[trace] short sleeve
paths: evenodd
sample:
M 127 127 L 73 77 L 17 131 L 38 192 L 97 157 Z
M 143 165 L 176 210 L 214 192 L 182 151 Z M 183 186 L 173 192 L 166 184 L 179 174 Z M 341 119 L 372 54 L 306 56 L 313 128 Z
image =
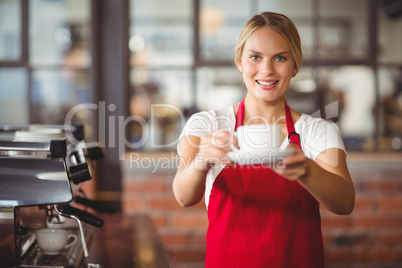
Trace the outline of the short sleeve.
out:
M 333 148 L 338 148 L 346 152 L 344 144 L 342 139 L 341 134 L 336 124 L 330 122 L 323 119 L 313 119 L 315 120 L 310 120 L 303 126 L 302 137 L 302 141 L 303 151 L 305 152 L 306 156 L 314 160 L 320 153 L 328 149 Z
M 181 155 L 180 146 L 180 142 L 183 137 L 189 135 L 197 136 L 198 137 L 202 137 L 213 130 L 214 120 L 213 115 L 210 114 L 212 113 L 206 112 L 200 112 L 191 116 L 186 123 L 181 134 L 180 133 L 179 141 L 177 147 L 178 154 Z

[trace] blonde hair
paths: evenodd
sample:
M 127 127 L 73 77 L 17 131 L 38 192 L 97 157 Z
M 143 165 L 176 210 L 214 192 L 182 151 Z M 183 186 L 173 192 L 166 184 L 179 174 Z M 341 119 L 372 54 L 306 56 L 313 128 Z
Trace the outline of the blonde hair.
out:
M 243 52 L 243 48 L 248 37 L 255 31 L 261 28 L 266 27 L 275 31 L 281 35 L 285 40 L 289 46 L 291 53 L 293 59 L 295 63 L 295 75 L 299 72 L 301 66 L 302 60 L 302 53 L 300 37 L 297 29 L 293 22 L 289 18 L 282 14 L 271 12 L 264 12 L 260 14 L 253 16 L 245 25 L 240 33 L 237 45 L 235 51 L 235 62 L 236 64 L 240 63 L 240 60 Z

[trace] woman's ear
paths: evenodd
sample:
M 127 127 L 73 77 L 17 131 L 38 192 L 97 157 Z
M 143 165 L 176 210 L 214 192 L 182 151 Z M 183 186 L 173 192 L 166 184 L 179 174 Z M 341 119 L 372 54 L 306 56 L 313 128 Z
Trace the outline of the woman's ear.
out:
M 243 71 L 242 66 L 240 61 L 238 61 L 237 63 L 236 61 L 236 66 L 238 70 L 242 73 Z
M 296 76 L 297 72 L 297 66 L 295 60 L 294 62 L 294 66 L 293 73 L 292 77 Z

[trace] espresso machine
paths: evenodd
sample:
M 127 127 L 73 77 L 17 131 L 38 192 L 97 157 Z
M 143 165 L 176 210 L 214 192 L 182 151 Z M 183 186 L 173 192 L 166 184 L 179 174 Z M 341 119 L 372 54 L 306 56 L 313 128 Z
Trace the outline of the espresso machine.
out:
M 98 265 L 85 263 L 86 259 L 89 255 L 88 247 L 94 228 L 102 228 L 104 221 L 92 212 L 95 211 L 114 213 L 114 208 L 100 202 L 89 199 L 81 186 L 86 181 L 91 180 L 96 160 L 103 156 L 103 151 L 99 144 L 87 144 L 84 139 L 84 130 L 82 125 L 75 126 L 55 125 L 25 125 L 23 126 L 0 126 L 0 267 L 102 267 Z M 38 236 L 39 230 L 61 230 L 76 238 L 71 245 L 55 253 L 49 253 L 39 245 Z

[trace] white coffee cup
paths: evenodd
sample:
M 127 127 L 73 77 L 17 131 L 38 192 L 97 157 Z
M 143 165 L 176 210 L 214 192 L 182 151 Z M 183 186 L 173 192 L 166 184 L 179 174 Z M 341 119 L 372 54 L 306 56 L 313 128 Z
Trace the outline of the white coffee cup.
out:
M 68 233 L 67 230 L 63 229 L 44 228 L 38 230 L 35 232 L 36 238 L 37 244 L 38 242 L 39 247 L 45 254 L 50 255 L 55 255 L 59 254 L 62 250 L 70 247 L 77 242 L 77 236 L 74 234 Z
M 257 154 L 262 152 L 273 151 L 279 150 L 282 140 L 282 136 L 281 129 L 278 125 L 274 124 L 259 124 L 255 125 L 245 125 L 238 127 L 235 133 L 238 143 L 241 152 L 248 152 L 252 154 Z

